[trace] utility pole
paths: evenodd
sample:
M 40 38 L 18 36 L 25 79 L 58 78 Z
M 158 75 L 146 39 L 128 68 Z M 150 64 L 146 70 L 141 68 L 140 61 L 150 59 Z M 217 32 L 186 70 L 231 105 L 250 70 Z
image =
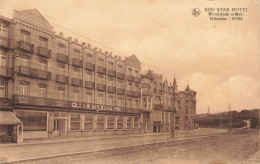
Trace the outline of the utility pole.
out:
M 172 117 L 171 122 L 172 127 L 171 128 L 171 138 L 174 138 L 175 132 L 175 112 L 177 112 L 178 104 L 176 102 L 176 97 L 177 87 L 177 83 L 175 78 L 174 76 L 173 87 L 173 106 L 171 116 Z

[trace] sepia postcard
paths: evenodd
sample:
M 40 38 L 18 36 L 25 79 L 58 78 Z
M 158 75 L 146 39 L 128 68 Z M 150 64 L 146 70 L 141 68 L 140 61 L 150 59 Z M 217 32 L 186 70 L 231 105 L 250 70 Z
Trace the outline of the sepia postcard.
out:
M 260 39 L 260 0 L 101 0 L 0 0 L 0 163 L 29 164 L 81 164 L 85 163 L 96 164 L 111 163 L 134 164 L 250 164 L 260 163 Z

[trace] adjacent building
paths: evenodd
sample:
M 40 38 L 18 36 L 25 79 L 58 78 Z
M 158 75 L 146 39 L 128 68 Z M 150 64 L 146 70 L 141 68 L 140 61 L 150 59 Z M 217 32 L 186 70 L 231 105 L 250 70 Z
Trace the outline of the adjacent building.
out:
M 167 80 L 163 81 L 162 76 L 150 71 L 141 76 L 141 64 L 135 55 L 132 55 L 123 59 L 119 56 L 112 55 L 112 53 L 104 51 L 101 48 L 93 47 L 89 44 L 81 43 L 76 39 L 69 38 L 64 37 L 63 33 L 56 34 L 53 29 L 52 25 L 41 15 L 37 9 L 32 10 L 14 11 L 14 15 L 12 20 L 0 16 L 0 62 L 1 66 L 0 77 L 0 117 L 4 117 L 8 116 L 7 122 L 0 121 L 0 135 L 7 135 L 7 128 L 21 138 L 16 140 L 22 142 L 22 137 L 26 139 L 33 138 L 47 138 L 71 136 L 84 136 L 103 135 L 126 134 L 133 134 L 145 132 L 169 132 L 172 126 L 171 119 L 172 112 L 178 108 L 177 102 L 179 101 L 177 95 L 182 94 L 177 92 L 177 84 L 169 85 Z

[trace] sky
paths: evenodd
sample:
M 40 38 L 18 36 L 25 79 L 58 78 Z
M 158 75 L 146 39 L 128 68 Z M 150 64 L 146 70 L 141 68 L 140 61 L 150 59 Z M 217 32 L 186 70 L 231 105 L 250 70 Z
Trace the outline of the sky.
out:
M 93 1 L 87 0 L 0 0 L 0 15 L 12 18 L 13 10 L 24 10 L 37 8 L 40 12 L 54 27 L 57 34 L 61 31 L 68 37 L 78 38 L 80 42 L 85 42 L 102 49 L 111 52 L 115 55 L 124 57 L 135 54 L 142 64 L 142 71 L 150 69 L 159 74 L 163 74 L 163 77 L 172 82 L 174 76 L 176 77 L 179 91 L 184 90 L 188 83 L 192 90 L 197 91 L 197 113 L 207 113 L 210 105 L 210 113 L 214 113 L 227 111 L 230 103 L 232 110 L 253 109 L 260 109 L 260 103 L 260 0 L 188 0 L 184 1 L 178 0 L 112 0 L 108 1 L 104 0 L 97 0 Z M 213 7 L 238 8 L 247 8 L 248 12 L 244 13 L 243 21 L 211 21 L 204 9 Z M 201 12 L 197 18 L 192 15 L 192 8 L 198 8 Z M 78 36 L 69 31 L 75 31 L 85 37 Z

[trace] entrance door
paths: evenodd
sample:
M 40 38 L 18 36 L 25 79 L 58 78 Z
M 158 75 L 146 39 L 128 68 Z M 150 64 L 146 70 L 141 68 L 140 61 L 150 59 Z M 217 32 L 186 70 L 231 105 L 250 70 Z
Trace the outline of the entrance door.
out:
M 66 119 L 54 119 L 54 136 L 57 137 L 65 137 L 67 132 L 66 127 Z
M 153 126 L 153 132 L 156 133 L 157 131 L 157 126 Z

